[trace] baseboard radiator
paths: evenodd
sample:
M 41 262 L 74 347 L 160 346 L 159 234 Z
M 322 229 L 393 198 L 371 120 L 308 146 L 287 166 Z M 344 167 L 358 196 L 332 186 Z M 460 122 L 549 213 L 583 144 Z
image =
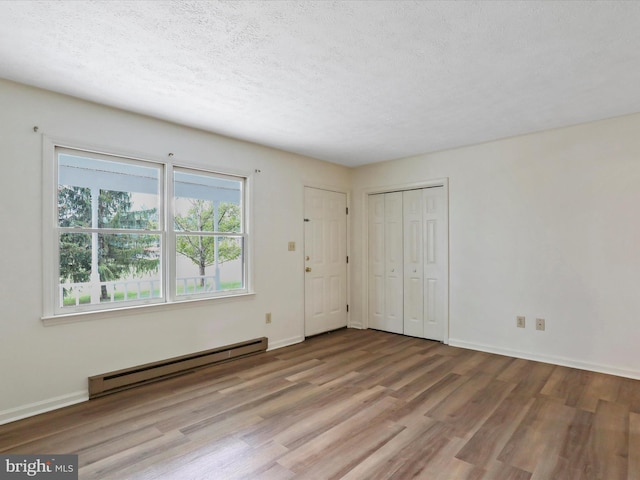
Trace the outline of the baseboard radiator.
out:
M 266 337 L 260 338 L 204 351 L 116 371 L 89 377 L 89 395 L 90 399 L 175 376 L 191 372 L 197 369 L 226 361 L 260 353 L 267 350 L 268 342 Z

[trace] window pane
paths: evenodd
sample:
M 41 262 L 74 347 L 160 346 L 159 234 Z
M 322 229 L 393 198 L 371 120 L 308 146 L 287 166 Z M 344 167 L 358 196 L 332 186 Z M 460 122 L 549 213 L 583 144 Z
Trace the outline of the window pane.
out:
M 82 187 L 65 185 L 58 185 L 58 223 L 60 227 L 91 227 L 91 189 Z
M 92 258 L 91 241 L 91 234 L 67 233 L 60 235 L 59 244 L 59 269 L 60 283 L 84 283 L 89 281 L 91 273 Z
M 60 227 L 73 227 L 137 229 L 158 229 L 160 192 L 160 169 L 122 162 L 101 160 L 61 152 L 58 156 L 58 223 Z
M 65 233 L 60 235 L 60 264 L 59 307 L 66 307 L 79 305 L 141 300 L 162 297 L 160 274 L 160 234 L 131 234 Z M 91 255 L 97 248 L 97 256 Z
M 232 178 L 212 175 L 191 173 L 177 170 L 174 174 L 175 209 L 174 216 L 175 230 L 186 232 L 209 232 L 242 233 L 242 193 L 243 181 Z
M 158 230 L 158 208 L 151 206 L 147 202 L 157 203 L 157 198 L 152 195 L 138 193 L 104 190 L 100 190 L 99 197 L 99 213 L 98 228 L 105 228 L 132 229 Z
M 176 238 L 176 295 L 186 295 L 240 289 L 244 288 L 243 247 L 242 237 L 191 235 L 178 234 Z

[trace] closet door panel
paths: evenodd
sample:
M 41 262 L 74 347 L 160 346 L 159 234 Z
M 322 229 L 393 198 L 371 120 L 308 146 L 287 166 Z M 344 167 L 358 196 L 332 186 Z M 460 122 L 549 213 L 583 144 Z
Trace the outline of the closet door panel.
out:
M 444 337 L 446 317 L 446 283 L 448 263 L 448 255 L 446 241 L 447 234 L 446 229 L 444 188 L 440 187 L 425 188 L 422 192 L 423 199 L 424 251 L 424 338 L 442 341 Z
M 404 257 L 404 314 L 403 329 L 405 335 L 422 337 L 424 332 L 423 323 L 424 314 L 423 309 L 423 251 L 423 203 L 421 190 L 403 191 Z
M 369 202 L 368 237 L 369 243 L 368 248 L 369 266 L 368 264 L 369 288 L 369 296 L 368 305 L 369 315 L 368 324 L 370 328 L 379 329 L 384 330 L 385 322 L 385 294 L 386 296 L 385 277 L 385 200 L 384 195 L 369 195 Z
M 403 333 L 403 214 L 403 196 L 401 192 L 384 194 L 385 204 L 384 240 L 385 248 L 385 315 L 384 330 L 395 333 Z

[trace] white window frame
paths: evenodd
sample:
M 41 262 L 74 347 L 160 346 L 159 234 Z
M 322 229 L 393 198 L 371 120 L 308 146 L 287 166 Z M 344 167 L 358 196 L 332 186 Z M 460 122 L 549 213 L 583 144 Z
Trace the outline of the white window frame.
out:
M 174 165 L 169 178 L 171 185 L 171 199 L 167 200 L 172 206 L 168 210 L 167 233 L 170 238 L 171 246 L 169 265 L 172 273 L 168 275 L 169 297 L 174 301 L 208 298 L 233 295 L 239 293 L 246 293 L 248 273 L 245 256 L 247 243 L 245 203 L 247 179 L 241 176 L 225 174 L 201 169 Z M 216 294 L 206 293 L 198 293 L 177 295 L 177 271 L 176 262 L 178 255 L 176 250 L 177 236 L 189 233 L 195 235 L 209 236 L 236 237 L 242 238 L 243 243 L 241 261 L 243 286 L 239 289 L 220 291 Z M 175 193 L 173 189 L 176 172 L 237 181 L 241 181 L 241 227 L 238 233 L 208 231 L 206 232 L 184 232 L 176 230 L 174 218 L 175 210 Z
M 185 162 L 175 163 L 147 154 L 133 154 L 110 148 L 97 148 L 73 141 L 54 139 L 43 135 L 43 224 L 43 317 L 45 324 L 65 323 L 102 315 L 113 316 L 115 312 L 143 308 L 163 308 L 195 301 L 213 301 L 253 295 L 252 252 L 250 193 L 252 177 L 246 173 L 227 169 L 209 168 Z M 58 184 L 58 162 L 57 153 L 59 149 L 100 159 L 160 168 L 160 180 L 159 231 L 161 246 L 161 258 L 159 272 L 163 292 L 160 298 L 117 302 L 75 307 L 62 307 L 58 305 L 59 287 L 59 249 L 58 202 L 57 198 Z M 243 288 L 192 295 L 176 295 L 176 240 L 173 217 L 173 179 L 174 169 L 196 173 L 242 180 L 241 212 L 243 247 L 242 260 Z M 135 230 L 125 230 L 121 233 L 140 233 Z
M 59 280 L 59 236 L 64 233 L 103 234 L 136 234 L 140 235 L 147 234 L 158 235 L 160 242 L 160 263 L 158 275 L 161 290 L 160 297 L 152 298 L 129 300 L 114 303 L 108 302 L 96 304 L 87 304 L 63 307 L 60 303 L 60 283 L 57 284 L 54 312 L 57 315 L 90 311 L 114 309 L 114 305 L 121 306 L 131 306 L 152 304 L 163 302 L 166 296 L 165 285 L 163 279 L 166 254 L 165 200 L 164 187 L 165 169 L 162 164 L 141 161 L 120 156 L 100 154 L 93 152 L 56 146 L 54 150 L 54 166 L 56 190 L 54 202 L 57 208 L 57 192 L 59 177 L 59 164 L 58 155 L 63 154 L 75 155 L 102 161 L 130 165 L 139 166 L 156 170 L 158 177 L 157 185 L 158 189 L 158 228 L 154 230 L 139 229 L 78 227 L 79 228 L 60 227 L 57 220 L 58 214 L 56 207 L 56 222 L 54 228 L 54 250 L 56 260 L 53 267 L 55 278 Z

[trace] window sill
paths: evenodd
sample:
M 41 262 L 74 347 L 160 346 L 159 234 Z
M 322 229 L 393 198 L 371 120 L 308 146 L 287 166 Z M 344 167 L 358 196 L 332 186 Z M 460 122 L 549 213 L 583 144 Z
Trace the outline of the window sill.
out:
M 203 298 L 180 300 L 174 301 L 170 303 L 160 303 L 145 305 L 125 306 L 125 307 L 103 310 L 84 312 L 79 312 L 40 317 L 44 326 L 51 326 L 115 317 L 129 315 L 149 313 L 157 311 L 168 311 L 176 309 L 180 309 L 190 305 L 206 303 L 219 303 L 229 301 L 235 301 L 244 298 L 255 296 L 255 292 L 243 293 L 212 298 Z

